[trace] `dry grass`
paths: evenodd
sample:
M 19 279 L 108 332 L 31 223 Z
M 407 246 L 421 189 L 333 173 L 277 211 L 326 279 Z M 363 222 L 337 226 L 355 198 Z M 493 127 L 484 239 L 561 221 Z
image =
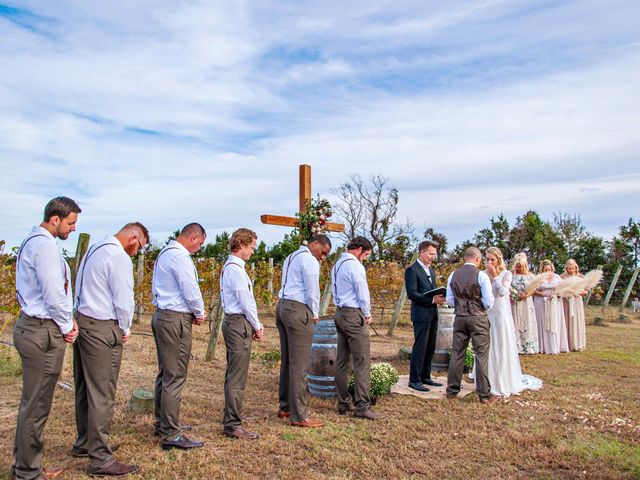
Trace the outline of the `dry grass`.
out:
M 127 413 L 126 403 L 133 389 L 152 386 L 156 370 L 152 337 L 136 335 L 125 349 L 111 439 L 122 446 L 115 456 L 120 460 L 140 464 L 141 474 L 132 478 L 164 479 L 263 478 L 305 479 L 416 478 L 640 478 L 640 434 L 640 378 L 640 317 L 629 324 L 611 323 L 606 327 L 588 326 L 588 351 L 554 356 L 539 355 L 522 357 L 523 370 L 544 379 L 545 385 L 540 392 L 529 392 L 492 406 L 480 405 L 473 395 L 462 401 L 426 401 L 410 396 L 390 396 L 381 399 L 376 408 L 387 417 L 375 423 L 338 416 L 334 402 L 311 398 L 310 409 L 328 425 L 319 431 L 291 428 L 276 418 L 278 370 L 257 358 L 252 360 L 244 414 L 254 418 L 246 426 L 260 433 L 260 441 L 248 443 L 225 438 L 220 435 L 223 403 L 224 348 L 220 347 L 216 361 L 204 363 L 207 337 L 206 328 L 198 328 L 194 341 L 194 357 L 183 401 L 182 421 L 196 426 L 191 436 L 205 440 L 205 447 L 191 452 L 163 452 L 152 434 L 152 417 Z M 66 466 L 69 478 L 83 478 L 87 462 L 66 455 L 74 439 L 73 393 L 58 389 L 46 431 L 46 464 Z M 5 453 L 0 462 L 0 478 L 8 478 L 20 388 L 20 376 L 3 374 L 0 378 L 0 446 Z M 399 346 L 411 343 L 411 329 L 401 326 L 397 338 L 372 337 L 373 361 L 389 361 L 404 375 L 409 365 L 396 359 Z M 264 353 L 277 349 L 278 339 L 273 318 L 266 318 L 266 341 L 254 345 L 254 352 Z M 61 380 L 72 383 L 71 352 L 69 348 Z M 148 333 L 150 327 L 142 325 L 135 330 Z M 11 341 L 10 332 L 5 331 L 1 339 Z

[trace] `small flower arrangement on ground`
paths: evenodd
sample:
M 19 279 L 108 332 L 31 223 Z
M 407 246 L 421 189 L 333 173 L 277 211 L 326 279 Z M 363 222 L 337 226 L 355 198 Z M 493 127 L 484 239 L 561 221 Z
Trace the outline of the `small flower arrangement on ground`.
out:
M 473 347 L 471 341 L 470 341 L 465 352 L 464 363 L 464 372 L 471 372 L 473 368 L 474 362 L 474 354 Z M 449 347 L 449 357 L 452 353 L 452 347 Z
M 308 240 L 313 234 L 322 234 L 326 232 L 326 226 L 332 216 L 332 207 L 328 200 L 318 197 L 307 201 L 304 211 L 296 213 L 298 220 L 298 231 L 300 236 L 303 241 Z
M 392 386 L 397 383 L 399 379 L 399 375 L 395 368 L 388 363 L 382 362 L 384 363 L 375 363 L 370 366 L 370 393 L 371 401 L 374 402 L 379 397 L 386 395 L 390 392 Z M 352 374 L 349 384 L 349 391 L 353 394 L 355 379 Z

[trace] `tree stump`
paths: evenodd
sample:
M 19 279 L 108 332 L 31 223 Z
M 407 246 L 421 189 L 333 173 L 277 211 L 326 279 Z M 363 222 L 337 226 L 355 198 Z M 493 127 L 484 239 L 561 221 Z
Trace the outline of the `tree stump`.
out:
M 624 313 L 620 313 L 619 317 L 619 321 L 622 323 L 630 323 L 630 316 Z
M 128 408 L 130 412 L 137 413 L 150 413 L 154 412 L 155 405 L 154 398 L 155 397 L 154 392 L 149 390 L 143 389 L 135 389 L 133 392 L 128 404 Z
M 602 316 L 596 316 L 594 320 L 594 325 L 597 326 L 606 326 L 604 322 L 604 317 Z
M 410 360 L 411 358 L 412 347 L 404 346 L 400 348 L 399 352 L 399 356 L 400 360 Z

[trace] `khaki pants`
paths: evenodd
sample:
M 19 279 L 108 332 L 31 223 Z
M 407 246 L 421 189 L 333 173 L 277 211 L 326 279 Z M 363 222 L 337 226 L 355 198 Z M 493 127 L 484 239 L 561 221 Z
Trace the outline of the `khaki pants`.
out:
M 14 328 L 13 334 L 14 344 L 22 360 L 22 368 L 23 386 L 17 421 L 14 449 L 15 464 L 13 470 L 17 479 L 33 479 L 40 478 L 42 468 L 43 450 L 43 432 L 50 410 L 56 384 L 62 367 L 66 345 L 59 327 L 50 319 L 39 319 L 21 313 Z
M 73 347 L 73 355 L 77 436 L 73 448 L 87 450 L 90 458 L 89 469 L 97 469 L 108 466 L 114 462 L 108 440 L 115 402 L 116 387 L 119 375 L 123 350 L 122 331 L 116 320 L 98 320 L 79 313 L 76 318 L 79 329 L 79 336 Z
M 290 412 L 290 421 L 302 421 L 308 418 L 307 411 L 306 386 L 306 376 L 308 368 L 314 325 L 312 312 L 306 305 L 296 301 L 280 299 L 276 308 L 276 325 L 279 330 L 281 358 L 279 396 L 279 409 Z
M 360 309 L 344 307 L 338 308 L 335 318 L 335 323 L 338 336 L 337 343 L 337 356 L 335 378 L 340 407 L 346 408 L 353 403 L 356 413 L 364 413 L 370 408 L 370 340 L 368 326 Z M 348 390 L 349 379 L 352 371 L 351 360 L 353 360 L 353 370 L 355 374 L 355 390 L 353 399 Z
M 486 315 L 480 316 L 456 316 L 454 321 L 453 344 L 448 374 L 448 380 L 447 393 L 459 393 L 463 373 L 465 353 L 470 339 L 471 339 L 476 358 L 476 367 L 475 374 L 476 390 L 480 399 L 490 398 L 490 385 L 487 372 L 490 340 L 489 332 L 490 330 L 489 321 Z
M 173 440 L 180 434 L 179 412 L 183 388 L 186 381 L 192 344 L 192 323 L 194 316 L 190 313 L 185 313 L 156 309 L 152 319 L 152 328 L 156 346 L 159 369 L 155 385 L 155 426 L 165 440 Z
M 225 430 L 230 431 L 241 426 L 241 414 L 250 360 L 253 330 L 243 314 L 225 314 L 222 329 L 226 347 L 227 367 L 225 376 L 224 393 L 225 398 L 223 424 Z

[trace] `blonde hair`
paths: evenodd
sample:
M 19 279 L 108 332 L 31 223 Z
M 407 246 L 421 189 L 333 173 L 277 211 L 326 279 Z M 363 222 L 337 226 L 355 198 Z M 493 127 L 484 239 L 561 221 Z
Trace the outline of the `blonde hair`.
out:
M 241 228 L 233 232 L 233 233 L 229 241 L 229 248 L 230 252 L 234 253 L 238 251 L 243 247 L 251 244 L 255 240 L 257 240 L 257 236 L 255 232 L 249 229 L 245 228 Z
M 544 267 L 549 266 L 551 267 L 551 271 L 555 273 L 555 267 L 553 263 L 549 260 L 547 259 L 540 261 L 540 265 L 539 267 L 541 274 L 544 270 Z
M 500 249 L 496 247 L 492 246 L 493 247 L 489 247 L 486 251 L 486 255 L 492 254 L 493 255 L 498 259 L 497 272 L 499 273 L 505 270 L 506 270 L 506 265 L 504 261 L 503 255 Z
M 521 252 L 516 254 L 513 261 L 511 270 L 513 274 L 516 274 L 516 266 L 519 265 L 521 266 L 525 275 L 530 273 L 527 257 L 525 252 Z
M 564 273 L 568 275 L 567 267 L 570 265 L 574 265 L 576 268 L 576 275 L 579 275 L 580 273 L 579 265 L 577 263 L 573 258 L 571 258 L 567 260 L 564 267 Z

